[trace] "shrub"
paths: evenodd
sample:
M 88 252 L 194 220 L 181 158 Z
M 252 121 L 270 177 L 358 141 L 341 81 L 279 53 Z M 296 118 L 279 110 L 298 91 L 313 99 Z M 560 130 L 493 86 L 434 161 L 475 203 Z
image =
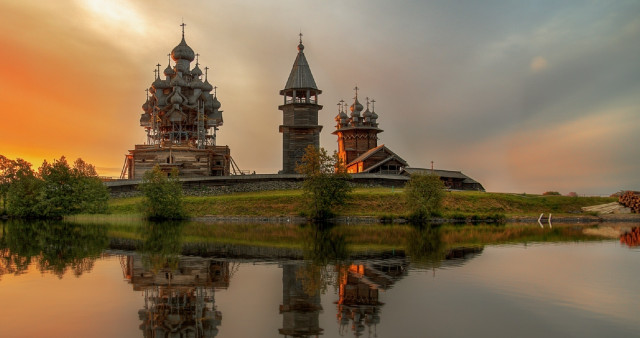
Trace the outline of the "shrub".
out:
M 352 189 L 348 183 L 350 177 L 346 172 L 344 166 L 335 152 L 333 156 L 328 155 L 325 149 L 321 148 L 318 150 L 313 146 L 309 145 L 306 149 L 300 164 L 296 168 L 297 172 L 304 175 L 303 190 L 307 203 L 307 207 L 311 209 L 316 219 L 326 219 L 332 216 L 334 207 L 345 202 Z
M 177 169 L 173 169 L 169 178 L 160 168 L 157 164 L 153 169 L 148 171 L 144 174 L 142 183 L 139 187 L 144 196 L 142 208 L 148 219 L 181 219 L 185 217 L 182 196 L 182 186 L 178 178 L 178 174 Z
M 559 192 L 555 191 L 547 191 L 543 193 L 543 196 L 560 196 L 561 194 Z
M 404 190 L 405 201 L 411 213 L 409 218 L 413 221 L 425 220 L 429 217 L 439 212 L 444 195 L 444 185 L 438 176 L 434 175 L 414 174 L 407 183 Z

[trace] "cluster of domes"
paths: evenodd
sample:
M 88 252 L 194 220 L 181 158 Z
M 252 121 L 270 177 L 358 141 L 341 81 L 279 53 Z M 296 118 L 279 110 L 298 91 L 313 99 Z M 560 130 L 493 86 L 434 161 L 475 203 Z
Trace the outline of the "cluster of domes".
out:
M 198 129 L 215 128 L 223 124 L 221 104 L 217 97 L 215 87 L 209 83 L 207 73 L 208 67 L 204 68 L 205 72 L 199 67 L 198 56 L 185 41 L 183 28 L 182 38 L 179 44 L 171 51 L 169 63 L 163 72 L 165 79 L 161 78 L 160 64 L 156 65 L 155 78 L 148 91 L 147 101 L 141 106 L 144 112 L 140 119 L 140 124 L 152 134 L 157 136 L 155 140 L 149 142 L 159 142 L 169 139 L 173 142 L 193 141 L 202 135 L 203 131 Z M 197 63 L 191 69 L 191 63 L 194 59 Z M 177 123 L 179 131 L 175 131 Z M 175 62 L 171 66 L 171 60 Z
M 378 116 L 375 112 L 375 100 L 370 101 L 368 97 L 366 99 L 366 109 L 363 113 L 364 106 L 358 101 L 357 93 L 352 105 L 348 107 L 351 114 L 347 115 L 347 104 L 342 99 L 338 104 L 338 114 L 335 118 L 337 123 L 336 128 L 338 129 L 350 127 L 377 127 L 378 125 L 377 120 Z M 372 106 L 369 111 L 370 102 Z

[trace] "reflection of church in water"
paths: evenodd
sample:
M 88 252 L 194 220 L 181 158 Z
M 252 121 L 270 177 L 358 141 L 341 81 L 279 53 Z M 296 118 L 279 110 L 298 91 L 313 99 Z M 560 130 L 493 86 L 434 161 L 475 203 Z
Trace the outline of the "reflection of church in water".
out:
M 376 326 L 380 321 L 380 309 L 383 304 L 379 299 L 379 293 L 392 287 L 394 283 L 406 275 L 409 262 L 405 257 L 389 259 L 370 260 L 337 266 L 339 297 L 337 301 L 337 317 L 341 336 L 350 330 L 354 336 L 362 336 L 367 330 L 369 335 L 375 335 Z M 306 265 L 293 263 L 283 264 L 283 302 L 280 306 L 280 312 L 283 317 L 283 326 L 278 332 L 286 337 L 309 337 L 322 335 L 324 330 L 319 325 L 319 316 L 322 311 L 320 292 L 318 285 L 305 285 L 305 280 L 301 276 Z
M 379 299 L 379 293 L 392 287 L 394 283 L 406 275 L 409 263 L 408 259 L 403 258 L 375 260 L 358 263 L 340 267 L 339 275 L 339 298 L 337 302 L 337 318 L 339 322 L 340 333 L 343 334 L 350 329 L 356 337 L 363 335 L 367 330 L 368 336 L 375 335 L 376 326 L 380 321 L 380 309 L 383 304 Z
M 145 266 L 142 256 L 135 254 L 120 258 L 125 278 L 133 285 L 133 290 L 144 292 L 144 307 L 138 312 L 141 323 L 140 328 L 145 338 L 185 337 L 216 337 L 222 320 L 221 312 L 216 310 L 214 294 L 216 289 L 226 289 L 229 285 L 231 270 L 228 262 L 204 258 L 180 256 L 173 266 L 156 269 L 152 269 Z

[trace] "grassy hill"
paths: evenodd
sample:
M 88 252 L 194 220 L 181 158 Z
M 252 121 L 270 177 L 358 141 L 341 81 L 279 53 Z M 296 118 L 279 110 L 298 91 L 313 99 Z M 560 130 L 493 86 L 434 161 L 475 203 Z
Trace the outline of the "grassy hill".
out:
M 522 216 L 537 216 L 541 213 L 552 213 L 557 216 L 582 214 L 581 207 L 612 202 L 617 199 L 605 197 L 577 197 L 475 192 L 456 192 L 446 192 L 443 204 L 442 217 L 449 218 L 481 217 L 500 215 L 507 217 Z M 269 191 L 231 194 L 218 196 L 185 196 L 185 205 L 187 213 L 193 217 L 210 215 L 225 216 L 298 216 L 304 213 L 303 193 L 299 190 L 286 190 L 282 191 Z M 402 189 L 382 188 L 359 188 L 353 192 L 349 201 L 335 211 L 340 216 L 372 216 L 380 218 L 395 218 L 405 216 L 408 212 L 404 204 Z M 109 203 L 109 209 L 112 214 L 139 214 L 137 205 L 142 202 L 142 197 L 112 198 Z

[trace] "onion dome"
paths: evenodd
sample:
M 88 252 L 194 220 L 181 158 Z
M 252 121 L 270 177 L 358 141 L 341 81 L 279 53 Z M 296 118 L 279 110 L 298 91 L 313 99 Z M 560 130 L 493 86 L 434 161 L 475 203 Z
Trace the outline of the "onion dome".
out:
M 145 111 L 145 112 L 149 110 L 149 100 L 147 97 L 147 99 L 143 105 L 142 106 L 143 111 Z
M 374 122 L 378 119 L 378 115 L 375 112 L 375 102 L 377 101 L 373 100 L 372 101 L 373 106 L 372 109 L 371 118 Z
M 196 65 L 191 71 L 191 75 L 195 76 L 193 77 L 198 77 L 202 75 L 203 75 L 203 73 L 201 69 L 199 67 L 197 62 Z
M 174 61 L 177 61 L 181 59 L 183 60 L 187 60 L 190 62 L 194 60 L 195 58 L 195 54 L 193 50 L 187 45 L 183 35 L 181 42 L 175 47 L 174 48 L 171 53 L 171 56 Z
M 200 79 L 196 77 L 189 83 L 189 87 L 193 88 L 194 89 L 199 89 L 203 90 L 205 86 L 205 85 Z
M 152 83 L 152 87 L 154 90 L 161 89 L 169 88 L 170 86 L 168 82 L 167 81 L 156 78 L 156 80 Z
M 204 93 L 200 96 L 203 97 L 204 95 L 204 102 L 205 100 L 204 106 L 206 111 L 213 111 L 213 97 L 212 95 L 207 93 Z
M 171 76 L 175 75 L 175 72 L 172 67 L 171 68 L 169 64 L 166 69 L 164 71 L 164 75 L 167 76 Z
M 183 76 L 178 75 L 173 78 L 170 83 L 171 86 L 178 86 L 183 87 L 187 86 L 187 84 L 182 77 Z
M 145 114 L 141 114 L 140 121 L 139 119 L 140 126 L 148 126 L 150 123 L 151 119 L 151 115 L 147 113 L 143 113 Z
M 209 91 L 213 90 L 213 86 L 209 83 L 207 79 L 205 79 L 204 84 L 203 90 L 208 91 L 206 92 L 211 92 Z
M 174 92 L 174 93 L 171 97 L 170 102 L 173 104 L 180 104 L 183 102 L 183 98 L 182 97 L 179 93 L 180 92 Z
M 363 107 L 357 99 L 357 97 L 356 96 L 354 103 L 350 106 L 351 116 L 360 116 L 360 111 L 362 111 Z
M 221 107 L 221 103 L 218 101 L 217 96 L 214 96 L 213 99 L 212 105 L 213 109 L 219 109 Z
M 369 110 L 370 109 L 366 109 L 363 114 L 363 116 L 362 114 L 363 118 L 369 118 L 373 115 L 372 114 Z

